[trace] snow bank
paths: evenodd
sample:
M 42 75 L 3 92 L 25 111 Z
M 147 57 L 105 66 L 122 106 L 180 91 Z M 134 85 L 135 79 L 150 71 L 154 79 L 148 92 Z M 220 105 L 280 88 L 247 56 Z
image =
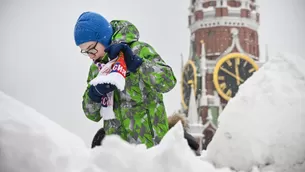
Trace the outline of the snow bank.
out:
M 236 97 L 231 100 L 219 118 L 220 124 L 218 129 L 214 137 L 207 150 L 207 159 L 213 163 L 218 167 L 228 166 L 238 170 L 248 170 L 255 165 L 262 171 L 273 170 L 277 172 L 287 171 L 292 172 L 304 172 L 305 170 L 305 74 L 305 59 L 291 54 L 283 53 L 268 62 L 245 83 L 241 87 Z
M 230 172 L 230 169 L 220 169 L 216 170 L 210 163 L 202 161 L 192 152 L 183 136 L 183 130 L 180 122 L 170 130 L 159 145 L 148 150 L 144 145 L 131 145 L 123 141 L 119 137 L 113 136 L 106 136 L 102 146 L 95 149 L 91 149 L 85 146 L 84 142 L 79 138 L 29 107 L 0 92 L 0 171 L 3 172 L 95 172 L 133 172 L 137 171 L 144 172 L 183 172 L 187 171 L 192 172 Z
M 66 130 L 31 108 L 5 95 L 4 93 L 0 92 L 0 172 L 18 172 L 22 171 L 27 172 L 62 171 L 62 172 L 69 171 L 75 167 L 80 167 L 81 162 L 86 160 L 89 155 L 89 151 L 85 149 L 85 143 L 78 137 L 70 133 Z
M 271 60 L 243 85 L 235 98 L 231 100 L 221 115 L 219 128 L 216 133 L 206 152 L 199 158 L 194 155 L 183 136 L 183 130 L 180 122 L 170 130 L 159 145 L 148 150 L 144 145 L 131 145 L 114 136 L 106 136 L 102 146 L 92 150 L 86 146 L 81 139 L 50 120 L 33 109 L 0 92 L 0 172 L 7 172 L 96 172 L 133 172 L 137 171 L 144 172 L 183 172 L 187 171 L 194 172 L 230 172 L 229 168 L 215 169 L 213 165 L 205 160 L 210 161 L 218 167 L 229 167 L 235 169 L 255 172 L 262 171 L 269 171 L 280 172 L 284 171 L 295 172 L 305 172 L 305 112 L 303 107 L 305 103 L 305 59 L 285 54 Z

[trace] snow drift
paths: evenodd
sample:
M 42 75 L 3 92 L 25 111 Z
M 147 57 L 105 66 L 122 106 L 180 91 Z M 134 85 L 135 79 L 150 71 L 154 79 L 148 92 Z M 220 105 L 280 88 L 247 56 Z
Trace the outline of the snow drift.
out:
M 0 171 L 5 172 L 30 171 L 34 172 L 43 171 L 69 171 L 74 168 L 78 168 L 79 164 L 83 164 L 87 160 L 89 156 L 88 150 L 85 150 L 85 143 L 78 137 L 74 135 L 31 108 L 15 100 L 0 92 Z
M 158 146 L 148 149 L 143 145 L 136 146 L 127 143 L 116 136 L 107 136 L 103 142 L 103 146 L 92 149 L 88 148 L 81 139 L 50 120 L 33 109 L 5 94 L 0 91 L 0 172 L 7 172 L 104 172 L 133 172 L 137 171 L 144 172 L 187 172 L 230 172 L 229 168 L 239 170 L 256 172 L 260 171 L 277 172 L 287 171 L 292 172 L 304 172 L 305 148 L 305 116 L 304 112 L 305 98 L 305 59 L 286 54 L 273 59 L 264 66 L 242 85 L 236 97 L 230 101 L 220 117 L 220 125 L 204 156 L 200 159 L 194 155 L 183 136 L 183 130 L 180 122 L 170 130 Z M 217 167 L 229 167 L 216 170 L 213 164 Z
M 10 97 L 0 91 L 0 171 L 3 172 L 95 172 L 123 172 L 133 172 L 137 171 L 146 172 L 182 172 L 186 171 L 195 172 L 214 172 L 218 171 L 229 172 L 229 169 L 216 170 L 210 163 L 202 161 L 192 152 L 183 136 L 183 129 L 180 122 L 170 130 L 159 145 L 148 150 L 144 145 L 135 146 L 127 143 L 116 136 L 107 136 L 103 142 L 103 146 L 92 149 L 88 148 L 81 139 L 50 120 L 33 109 Z
M 207 150 L 207 159 L 218 167 L 226 166 L 238 170 L 248 170 L 257 165 L 261 171 L 273 170 L 277 172 L 287 171 L 292 172 L 305 172 L 305 166 L 305 89 L 305 59 L 291 54 L 283 53 L 274 58 L 267 63 L 240 87 L 238 94 L 229 102 L 219 119 L 220 123 L 217 131 Z

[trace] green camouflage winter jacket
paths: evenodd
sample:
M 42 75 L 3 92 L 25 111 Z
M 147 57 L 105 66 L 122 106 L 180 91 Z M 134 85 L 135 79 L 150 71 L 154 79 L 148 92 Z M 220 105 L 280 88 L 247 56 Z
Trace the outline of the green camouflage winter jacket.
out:
M 164 105 L 162 93 L 165 93 L 173 89 L 176 83 L 176 79 L 170 66 L 167 65 L 153 48 L 149 44 L 138 41 L 139 37 L 139 33 L 136 27 L 128 21 L 116 20 L 110 22 L 115 32 L 112 37 L 112 43 L 127 42 L 134 53 L 143 59 L 143 63 L 137 70 L 135 73 L 127 73 L 125 88 L 123 91 L 115 90 L 114 95 L 114 104 L 113 106 L 116 118 L 117 119 L 107 120 L 104 121 L 104 127 L 107 135 L 112 134 L 116 134 L 130 143 L 136 143 L 134 144 L 144 143 L 149 148 L 159 143 L 168 130 L 168 125 L 167 116 Z M 90 85 L 89 84 L 83 96 L 82 106 L 85 114 L 89 119 L 97 122 L 101 120 L 100 110 L 101 106 L 100 103 L 93 102 L 88 96 L 88 89 Z M 87 83 L 97 76 L 98 72 L 98 69 L 94 63 L 90 67 Z M 102 58 L 102 62 L 106 63 L 107 54 Z

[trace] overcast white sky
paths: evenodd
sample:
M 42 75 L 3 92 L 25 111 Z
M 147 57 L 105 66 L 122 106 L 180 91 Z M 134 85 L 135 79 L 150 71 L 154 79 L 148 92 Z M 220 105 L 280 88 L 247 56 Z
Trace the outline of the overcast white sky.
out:
M 0 90 L 33 107 L 64 127 L 80 136 L 89 144 L 100 124 L 89 121 L 83 114 L 81 107 L 81 97 L 83 93 L 89 65 L 91 61 L 79 53 L 79 49 L 75 46 L 73 38 L 73 27 L 80 13 L 84 11 L 98 11 L 108 19 L 123 19 L 128 20 L 135 24 L 139 30 L 141 40 L 149 43 L 155 48 L 168 64 L 172 66 L 178 80 L 180 82 L 180 54 L 182 53 L 186 60 L 189 50 L 189 31 L 187 27 L 189 0 L 156 0 L 152 1 L 146 0 L 92 0 L 88 1 L 78 0 L 30 0 L 26 1 L 12 0 L 0 0 L 0 24 L 1 28 L 0 37 Z M 279 51 L 288 51 L 299 55 L 303 55 L 305 35 L 304 12 L 305 0 L 259 0 L 261 19 L 261 24 L 259 29 L 261 52 L 261 58 L 264 59 L 265 54 L 264 49 L 266 43 L 269 47 L 270 56 Z M 180 87 L 179 82 L 170 93 L 165 94 L 165 101 L 168 115 L 180 108 Z

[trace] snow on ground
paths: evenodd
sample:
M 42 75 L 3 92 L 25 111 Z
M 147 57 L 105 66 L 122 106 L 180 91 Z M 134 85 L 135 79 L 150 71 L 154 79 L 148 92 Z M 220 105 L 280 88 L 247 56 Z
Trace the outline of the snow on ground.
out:
M 0 91 L 0 172 L 7 172 L 108 172 L 137 172 L 156 172 L 198 172 L 230 172 L 229 168 L 240 170 L 256 172 L 280 172 L 284 171 L 295 172 L 305 172 L 304 160 L 305 156 L 305 116 L 304 112 L 305 98 L 305 59 L 285 54 L 271 60 L 243 85 L 235 98 L 230 101 L 220 117 L 220 126 L 208 148 L 200 158 L 196 157 L 188 146 L 186 141 L 183 137 L 183 130 L 180 122 L 170 130 L 159 145 L 153 148 L 149 149 L 142 145 L 135 146 L 127 143 L 115 136 L 106 136 L 102 146 L 92 150 L 86 146 L 82 140 L 28 106 L 8 96 Z M 230 167 L 221 169 L 215 169 L 212 163 L 217 167 Z
M 79 167 L 82 162 L 87 160 L 89 156 L 89 152 L 85 148 L 85 143 L 78 137 L 70 133 L 55 123 L 51 121 L 33 109 L 5 95 L 4 93 L 0 92 L 0 171 L 3 172 L 33 171 L 31 172 L 46 171 L 68 171 L 75 167 Z
M 206 152 L 206 158 L 218 167 L 228 166 L 238 170 L 248 170 L 257 165 L 261 171 L 273 170 L 277 172 L 305 172 L 305 73 L 305 58 L 300 57 L 285 53 L 282 53 L 268 62 L 245 83 L 241 87 L 236 97 L 231 100 L 219 118 L 220 123 L 219 128 L 216 133 Z
M 159 145 L 153 148 L 148 149 L 143 145 L 134 146 L 127 143 L 115 136 L 109 136 L 104 139 L 103 146 L 95 149 L 88 148 L 81 139 L 50 120 L 33 109 L 1 92 L 0 93 L 0 171 L 3 172 L 95 172 L 137 172 L 183 172 L 187 171 L 192 172 L 231 172 L 227 169 L 217 170 L 209 163 L 201 160 L 195 156 L 188 146 L 186 141 L 183 137 L 183 130 L 180 122 L 167 134 Z

